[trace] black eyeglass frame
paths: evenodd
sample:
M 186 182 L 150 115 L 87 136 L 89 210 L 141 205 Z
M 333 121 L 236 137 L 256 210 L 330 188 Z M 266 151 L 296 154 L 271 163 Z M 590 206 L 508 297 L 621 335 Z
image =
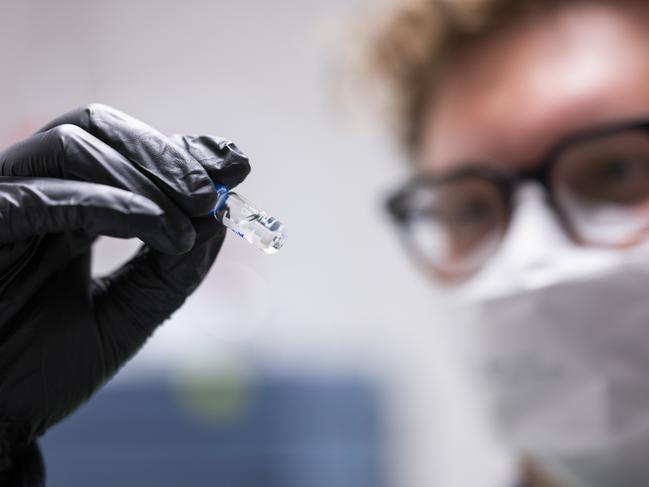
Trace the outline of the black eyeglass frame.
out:
M 557 141 L 532 168 L 527 170 L 509 172 L 488 167 L 474 163 L 468 162 L 460 168 L 444 174 L 417 175 L 386 199 L 386 209 L 396 225 L 402 228 L 407 227 L 410 221 L 407 203 L 412 194 L 422 187 L 432 187 L 455 181 L 472 178 L 476 178 L 492 182 L 499 188 L 507 211 L 506 228 L 511 217 L 512 201 L 517 189 L 524 183 L 535 182 L 543 187 L 549 203 L 557 215 L 564 229 L 573 241 L 580 245 L 590 244 L 582 240 L 572 226 L 558 204 L 551 181 L 553 171 L 562 154 L 573 146 L 596 139 L 632 130 L 645 130 L 649 135 L 649 117 L 645 117 L 601 125 L 571 134 Z M 449 278 L 433 266 L 433 272 L 444 279 Z M 593 245 L 606 247 L 605 243 Z

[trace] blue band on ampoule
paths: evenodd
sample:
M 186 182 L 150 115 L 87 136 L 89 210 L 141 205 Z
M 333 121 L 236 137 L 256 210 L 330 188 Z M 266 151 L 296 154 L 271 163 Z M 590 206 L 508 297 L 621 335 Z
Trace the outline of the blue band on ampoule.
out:
M 229 190 L 227 186 L 217 183 L 214 186 L 217 192 L 218 196 L 217 202 L 211 214 L 213 216 L 217 214 L 223 207 L 228 197 Z

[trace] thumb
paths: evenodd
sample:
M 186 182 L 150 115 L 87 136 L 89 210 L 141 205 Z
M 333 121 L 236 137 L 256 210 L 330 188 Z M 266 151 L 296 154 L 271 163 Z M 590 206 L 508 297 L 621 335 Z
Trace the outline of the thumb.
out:
M 94 307 L 103 342 L 107 372 L 113 373 L 127 360 L 134 355 L 158 326 L 183 304 L 185 300 L 201 283 L 214 261 L 222 245 L 225 235 L 225 227 L 217 225 L 218 231 L 214 237 L 197 245 L 190 251 L 182 255 L 170 255 L 161 253 L 147 246 L 143 246 L 135 257 L 111 275 L 97 279 L 93 283 Z

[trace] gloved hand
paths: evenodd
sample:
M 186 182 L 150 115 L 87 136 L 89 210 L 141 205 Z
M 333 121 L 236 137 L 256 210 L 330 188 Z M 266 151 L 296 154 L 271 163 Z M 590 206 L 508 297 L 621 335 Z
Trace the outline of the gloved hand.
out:
M 10 466 L 12 453 L 22 448 L 85 401 L 141 347 L 157 326 L 170 316 L 196 288 L 212 265 L 223 241 L 225 228 L 208 215 L 217 201 L 213 181 L 232 187 L 243 181 L 250 169 L 247 158 L 230 142 L 205 136 L 175 136 L 170 139 L 148 126 L 112 108 L 94 104 L 59 117 L 31 137 L 0 152 L 0 472 Z M 90 272 L 91 245 L 98 235 L 141 239 L 145 245 L 129 262 L 107 277 L 92 279 Z

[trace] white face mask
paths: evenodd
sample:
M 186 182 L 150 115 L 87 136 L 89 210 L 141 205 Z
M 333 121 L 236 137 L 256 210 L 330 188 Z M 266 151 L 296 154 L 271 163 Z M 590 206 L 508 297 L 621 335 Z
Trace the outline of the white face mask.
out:
M 649 483 L 649 253 L 646 246 L 629 251 L 603 251 L 574 247 L 562 233 L 536 187 L 524 188 L 508 237 L 491 263 L 470 283 L 454 294 L 465 305 L 469 302 L 476 313 L 463 342 L 476 369 L 475 376 L 488 401 L 496 429 L 508 444 L 531 457 L 563 487 L 646 487 Z

